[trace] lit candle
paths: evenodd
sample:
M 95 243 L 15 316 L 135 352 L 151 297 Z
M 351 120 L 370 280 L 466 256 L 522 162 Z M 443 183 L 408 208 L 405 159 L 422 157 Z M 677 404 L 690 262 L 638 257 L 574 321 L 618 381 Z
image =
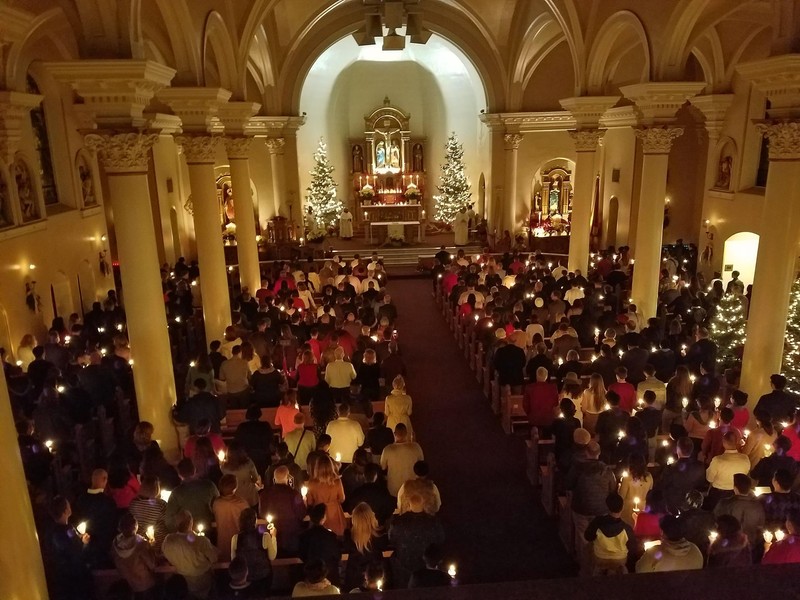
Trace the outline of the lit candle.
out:
M 622 430 L 621 429 L 618 433 L 618 439 L 621 440 L 625 437 L 625 432 Z
M 684 397 L 682 400 L 682 405 L 684 409 L 688 408 L 689 402 L 688 398 Z
M 133 359 L 129 359 L 128 363 L 131 368 L 134 364 L 134 360 Z
M 154 541 L 154 532 L 155 534 L 154 526 L 151 525 L 146 528 L 146 535 L 147 537 L 151 542 Z
M 774 533 L 775 540 L 779 542 L 783 540 L 785 536 L 785 534 L 782 530 L 778 529 Z
M 85 535 L 87 530 L 87 522 L 83 521 L 84 522 L 80 522 L 76 528 L 76 529 L 81 536 Z
M 718 397 L 717 396 L 714 400 L 714 404 L 716 408 L 719 408 L 721 404 L 721 399 Z
M 69 344 L 71 340 L 71 336 L 67 335 L 64 338 L 64 342 L 65 344 Z
M 717 539 L 718 535 L 719 534 L 715 531 L 710 531 L 708 537 L 710 543 L 712 543 Z
M 628 477 L 629 473 L 627 470 L 623 470 L 621 474 L 621 479 Z
M 763 534 L 763 538 L 766 544 L 771 544 L 773 540 L 773 534 L 769 531 L 764 530 Z
M 709 429 L 715 429 L 716 427 L 717 426 L 715 421 L 713 420 L 712 420 L 708 422 Z
M 784 429 L 789 427 L 789 423 L 785 421 L 781 421 L 783 422 L 780 422 L 781 427 L 784 428 Z
M 189 366 L 193 368 L 193 367 L 197 366 L 196 365 L 195 361 L 190 361 Z
M 53 444 L 54 444 L 53 440 L 48 440 L 46 441 L 45 442 L 45 446 L 46 446 L 48 450 L 52 450 Z
M 559 366 L 563 365 L 564 361 L 563 362 L 563 358 L 559 357 L 558 360 L 558 364 Z
M 640 504 L 640 499 L 639 497 L 635 497 L 634 500 L 634 506 L 633 511 L 635 512 L 639 512 L 640 508 L 639 506 Z
M 274 518 L 272 514 L 267 514 L 266 518 L 268 526 L 271 526 L 273 523 Z
M 121 324 L 117 324 L 116 327 L 117 330 L 121 332 L 122 330 L 123 332 L 123 325 Z
M 674 464 L 675 460 L 674 457 L 670 456 L 667 460 L 667 465 L 671 465 Z
M 378 591 L 382 591 L 383 585 L 383 579 L 378 579 L 376 583 L 376 588 L 377 586 Z
M 200 536 L 204 536 L 204 531 L 205 527 L 204 524 L 200 523 L 197 526 L 197 534 Z
M 335 454 L 335 458 L 336 462 L 341 462 L 342 457 L 340 452 L 338 452 Z
M 170 490 L 166 490 L 162 489 L 160 493 L 160 497 L 163 501 L 168 502 L 172 492 Z
M 621 350 L 618 351 L 618 355 L 621 359 L 623 356 L 624 352 Z
M 58 385 L 57 388 L 56 388 L 59 393 L 64 393 L 66 390 L 65 386 L 61 385 Z
M 690 375 L 690 379 L 691 383 L 694 383 L 696 380 L 696 376 L 694 375 Z
M 226 458 L 226 455 L 224 450 L 220 450 L 219 452 L 218 450 L 217 456 L 220 462 L 224 462 Z
M 368 215 L 367 211 L 364 211 L 364 219 L 367 220 L 368 216 Z
M 661 540 L 652 540 L 654 541 L 650 541 L 644 542 L 643 546 L 645 551 L 646 551 L 661 544 Z
M 744 429 L 743 433 L 745 440 L 748 436 L 749 438 L 750 433 L 751 433 L 749 429 Z
M 306 486 L 302 486 L 301 489 L 301 494 L 304 500 L 306 499 L 308 492 L 308 487 Z
M 450 577 L 455 578 L 457 573 L 456 566 L 455 564 L 450 564 L 449 568 L 448 569 L 448 573 Z

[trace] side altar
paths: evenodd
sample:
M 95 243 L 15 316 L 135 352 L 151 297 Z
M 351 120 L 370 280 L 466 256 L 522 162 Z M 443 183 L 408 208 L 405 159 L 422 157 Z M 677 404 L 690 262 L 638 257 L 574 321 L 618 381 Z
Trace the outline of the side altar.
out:
M 352 202 L 355 224 L 361 226 L 367 239 L 382 242 L 389 238 L 393 241 L 423 241 L 424 227 L 427 220 L 426 203 L 425 138 L 412 138 L 410 126 L 410 115 L 393 106 L 387 96 L 382 106 L 365 117 L 365 134 L 363 139 L 351 140 L 351 152 Z

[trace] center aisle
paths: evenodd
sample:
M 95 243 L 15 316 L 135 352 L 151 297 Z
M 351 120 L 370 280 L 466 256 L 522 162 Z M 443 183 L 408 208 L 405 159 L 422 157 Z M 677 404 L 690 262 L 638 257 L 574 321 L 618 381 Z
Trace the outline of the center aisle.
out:
M 433 299 L 431 282 L 426 279 L 405 279 L 391 281 L 390 292 L 398 310 L 398 332 L 401 350 L 408 369 L 407 388 L 413 400 L 413 427 L 442 497 L 441 515 L 446 531 L 448 556 L 452 555 L 459 565 L 459 579 L 465 583 L 485 583 L 573 575 L 573 562 L 559 540 L 555 524 L 548 518 L 526 476 L 525 444 L 521 439 L 505 435 L 467 364 Z

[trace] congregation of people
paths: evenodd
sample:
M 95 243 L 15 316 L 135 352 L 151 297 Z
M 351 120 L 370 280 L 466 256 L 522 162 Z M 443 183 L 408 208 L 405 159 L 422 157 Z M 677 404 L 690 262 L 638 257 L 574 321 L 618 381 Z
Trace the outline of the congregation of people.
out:
M 17 351 L 17 364 L 3 360 L 51 598 L 87 600 L 101 596 L 154 600 L 160 598 L 263 598 L 273 594 L 278 564 L 294 597 L 454 584 L 454 575 L 445 571 L 444 529 L 438 515 L 442 500 L 412 426 L 412 397 L 406 386 L 406 369 L 397 334 L 398 313 L 386 288 L 388 276 L 376 253 L 370 259 L 330 257 L 320 263 L 276 263 L 262 273 L 262 287 L 251 294 L 246 288 L 232 296 L 232 320 L 222 339 L 205 342 L 190 323 L 198 317 L 197 266 L 183 261 L 162 271 L 165 308 L 170 319 L 179 393 L 170 412 L 180 441 L 180 456 L 165 456 L 152 424 L 138 420 L 124 313 L 114 291 L 83 317 L 57 318 L 44 345 L 26 335 Z
M 722 298 L 729 294 L 746 315 L 751 291 L 734 272 L 725 286 L 719 276 L 709 281 L 692 269 L 696 257 L 688 246 L 678 245 L 663 252 L 656 317 L 646 319 L 628 298 L 635 263 L 626 247 L 593 253 L 589 273 L 569 272 L 557 258 L 519 252 L 467 254 L 461 248 L 453 254 L 442 248 L 435 258 L 432 286 L 456 332 L 468 341 L 496 392 L 490 394 L 496 413 L 520 407 L 516 414 L 500 414 L 517 431 L 533 430 L 539 456 L 553 455 L 544 472 L 552 485 L 541 486 L 564 499 L 552 503 L 560 519 L 561 538 L 573 553 L 582 575 L 641 573 L 735 566 L 800 562 L 800 434 L 799 397 L 787 389 L 787 380 L 781 373 L 770 376 L 772 391 L 753 402 L 739 385 L 739 368 L 718 369 L 718 348 L 708 330 Z

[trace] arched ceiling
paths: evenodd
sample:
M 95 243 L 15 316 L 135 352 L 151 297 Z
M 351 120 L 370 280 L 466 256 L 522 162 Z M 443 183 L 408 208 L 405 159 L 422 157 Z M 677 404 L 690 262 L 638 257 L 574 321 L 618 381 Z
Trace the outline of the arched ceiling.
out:
M 523 110 L 535 74 L 555 48 L 567 48 L 558 52 L 561 77 L 569 78 L 575 96 L 598 92 L 634 77 L 644 80 L 675 81 L 684 79 L 697 63 L 701 66 L 709 92 L 729 89 L 737 62 L 765 56 L 776 49 L 797 46 L 800 0 L 660 0 L 654 3 L 635 0 L 427 0 L 419 4 L 426 26 L 461 49 L 484 80 L 489 110 Z M 202 85 L 207 72 L 230 87 L 235 97 L 261 103 L 265 114 L 289 114 L 297 112 L 302 81 L 316 59 L 333 43 L 361 27 L 365 8 L 360 0 L 7 0 L 0 4 L 0 42 L 3 74 L 26 70 L 25 56 L 36 58 L 38 40 L 49 39 L 41 48 L 58 43 L 71 58 L 146 57 L 165 62 L 178 72 L 172 85 Z M 43 24 L 36 20 L 54 10 L 60 11 L 60 19 Z M 7 85 L 17 82 L 5 76 Z

